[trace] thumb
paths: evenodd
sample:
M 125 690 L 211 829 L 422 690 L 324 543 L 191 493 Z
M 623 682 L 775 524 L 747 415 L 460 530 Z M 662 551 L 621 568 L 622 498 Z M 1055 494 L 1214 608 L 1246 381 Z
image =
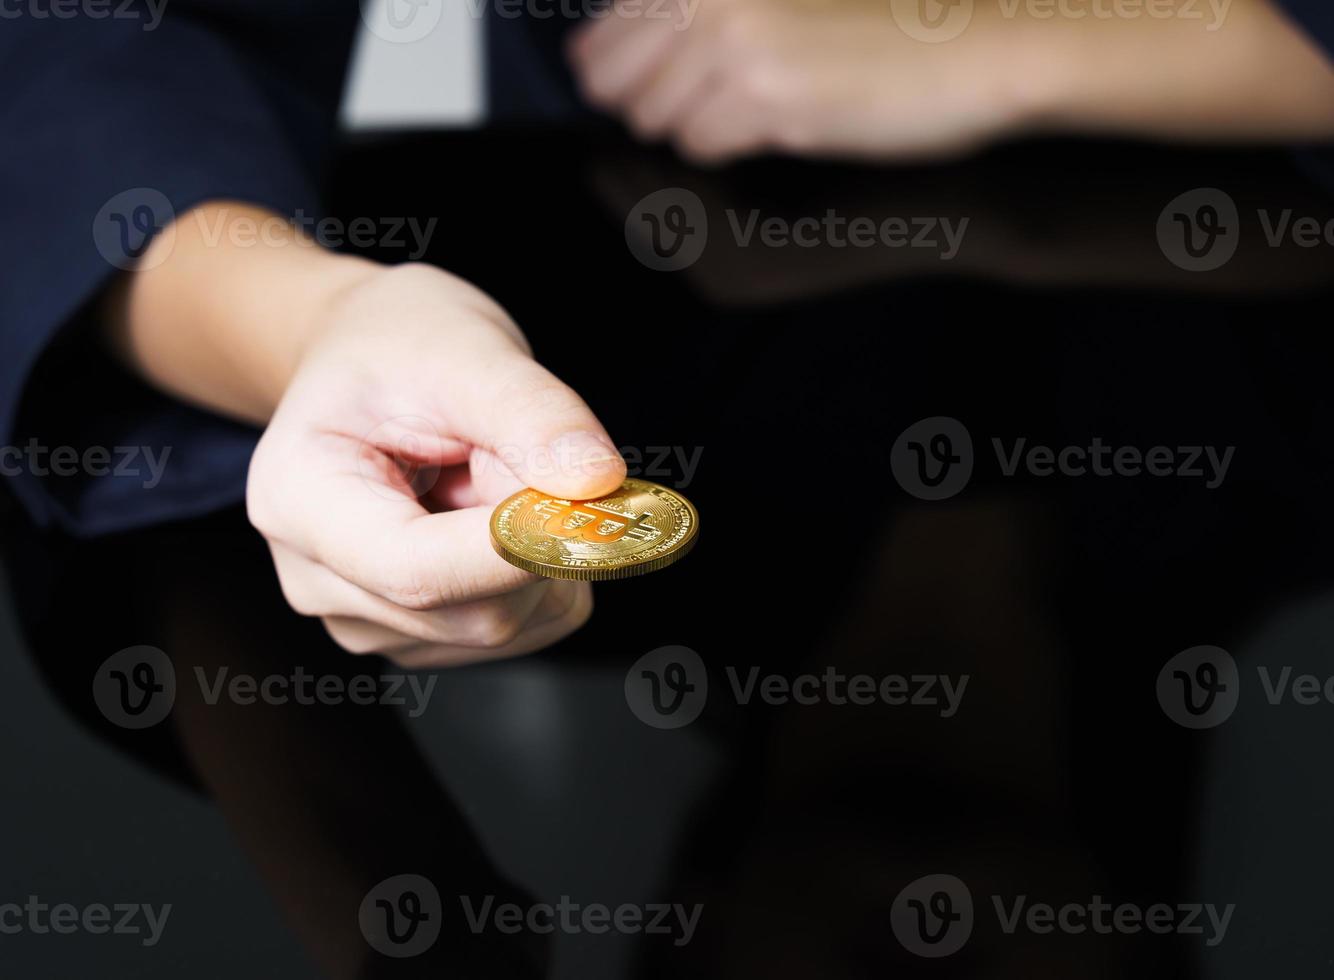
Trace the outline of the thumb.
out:
M 486 449 L 518 479 L 541 492 L 568 499 L 589 499 L 613 492 L 626 478 L 626 464 L 610 437 L 587 404 L 574 391 L 535 361 L 517 354 L 491 370 L 477 373 L 468 384 L 462 411 L 460 436 Z

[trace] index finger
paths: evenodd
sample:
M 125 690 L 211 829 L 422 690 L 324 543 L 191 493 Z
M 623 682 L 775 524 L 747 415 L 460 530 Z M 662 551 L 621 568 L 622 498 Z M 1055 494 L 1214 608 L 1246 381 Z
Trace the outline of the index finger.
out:
M 431 514 L 410 496 L 395 500 L 370 492 L 358 475 L 340 474 L 328 478 L 297 513 L 289 543 L 359 587 L 409 609 L 422 610 L 503 594 L 540 579 L 508 563 L 495 553 L 490 543 L 489 522 L 493 507 L 478 506 Z

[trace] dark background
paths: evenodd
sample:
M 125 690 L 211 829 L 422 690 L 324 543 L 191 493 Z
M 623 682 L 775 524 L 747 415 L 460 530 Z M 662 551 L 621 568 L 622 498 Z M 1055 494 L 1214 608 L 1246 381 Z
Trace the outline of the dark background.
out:
M 174 905 L 159 947 L 116 936 L 1 936 L 4 976 L 318 976 L 326 956 L 359 977 L 390 968 L 357 944 L 354 906 L 313 929 L 301 912 L 347 891 L 401 870 L 453 867 L 470 825 L 501 875 L 543 900 L 705 902 L 701 932 L 687 949 L 618 936 L 557 938 L 551 977 L 743 976 L 1318 976 L 1331 964 L 1328 745 L 1334 705 L 1267 707 L 1257 693 L 1254 664 L 1334 673 L 1329 570 L 1329 250 L 1267 249 L 1252 218 L 1259 207 L 1330 216 L 1325 192 L 1286 153 L 1176 152 L 1135 145 L 1025 143 L 950 167 L 877 169 L 767 161 L 703 172 L 601 135 L 531 132 L 393 137 L 348 146 L 333 181 L 335 214 L 440 217 L 428 259 L 477 282 L 509 308 L 545 362 L 586 396 L 622 445 L 705 447 L 688 494 L 703 515 L 697 552 L 657 576 L 598 587 L 594 622 L 542 656 L 442 673 L 427 714 L 403 723 L 374 712 L 225 711 L 135 734 L 109 726 L 91 702 L 91 674 L 113 651 L 145 642 L 181 660 L 366 671 L 284 607 L 263 548 L 239 512 L 83 544 L 35 535 L 10 508 L 6 538 L 10 590 L 0 680 L 5 781 L 0 897 Z M 728 704 L 723 665 L 793 674 L 830 664 L 870 673 L 968 672 L 973 680 L 958 719 L 876 709 L 784 709 Z M 954 264 L 889 250 L 785 252 L 730 247 L 721 215 L 729 206 L 784 214 L 968 215 L 970 236 Z M 1237 903 L 1227 940 L 1215 951 L 1181 937 L 1007 937 L 988 927 L 990 892 L 1047 899 Z M 1098 435 L 1108 444 L 1237 446 L 1227 482 L 1214 491 L 1188 480 L 1005 477 L 987 455 L 991 436 L 1066 446 Z M 1236 716 L 1212 732 L 1185 732 L 1161 714 L 1153 684 L 1168 657 L 1197 643 L 1225 646 L 1251 676 Z M 967 880 L 981 909 L 966 951 L 941 962 L 911 958 L 889 931 L 889 905 L 908 880 L 940 870 Z M 1223 188 L 1249 217 L 1237 257 L 1217 273 L 1184 273 L 1165 259 L 1154 230 L 1163 205 L 1193 187 Z M 702 719 L 677 732 L 647 728 L 626 709 L 624 672 L 642 654 L 669 643 L 699 651 L 717 688 Z M 907 424 L 935 414 L 958 418 L 971 431 L 979 460 L 969 487 L 951 501 L 919 502 L 894 483 L 890 447 Z M 627 212 L 646 193 L 675 185 L 700 194 L 712 232 L 702 260 L 681 273 L 656 273 L 636 261 L 623 236 Z M 473 955 L 394 967 L 405 975 L 516 975 Z

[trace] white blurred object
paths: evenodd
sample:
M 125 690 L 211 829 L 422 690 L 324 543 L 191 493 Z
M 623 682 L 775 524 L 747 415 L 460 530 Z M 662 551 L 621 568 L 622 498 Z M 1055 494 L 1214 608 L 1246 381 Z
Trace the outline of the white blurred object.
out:
M 484 110 L 482 25 L 478 0 L 362 0 L 363 17 L 354 51 L 341 111 L 343 126 L 350 130 L 464 126 L 480 122 Z

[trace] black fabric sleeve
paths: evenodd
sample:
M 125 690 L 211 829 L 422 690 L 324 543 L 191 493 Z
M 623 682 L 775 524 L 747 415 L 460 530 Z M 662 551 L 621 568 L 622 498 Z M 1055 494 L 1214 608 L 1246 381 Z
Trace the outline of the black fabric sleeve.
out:
M 337 108 L 357 15 L 356 3 L 343 0 L 110 0 L 105 3 L 28 1 L 0 6 L 0 229 L 0 470 L 35 519 L 91 534 L 198 512 L 241 497 L 252 432 L 129 384 L 102 386 L 58 368 L 37 369 L 62 346 L 76 350 L 70 363 L 95 364 L 98 343 L 86 313 L 105 284 L 132 264 L 156 231 L 190 208 L 209 199 L 235 199 L 287 213 L 318 213 L 321 170 L 335 130 Z M 102 472 L 100 451 L 87 466 L 83 453 L 146 443 L 167 461 L 154 482 L 147 473 Z M 52 470 L 55 450 L 81 454 L 72 474 Z

